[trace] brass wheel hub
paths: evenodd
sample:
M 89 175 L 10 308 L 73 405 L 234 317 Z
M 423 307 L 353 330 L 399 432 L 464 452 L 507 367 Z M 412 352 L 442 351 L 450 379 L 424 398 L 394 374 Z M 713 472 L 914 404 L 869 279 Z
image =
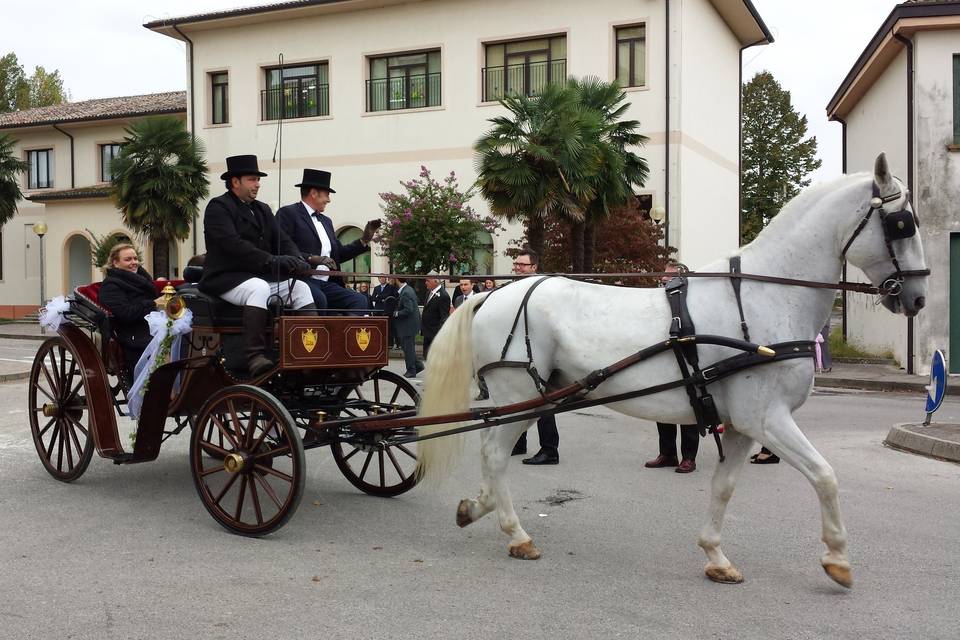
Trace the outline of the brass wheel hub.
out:
M 44 403 L 42 407 L 42 411 L 44 416 L 49 418 L 53 417 L 57 417 L 59 414 L 59 409 L 58 405 L 49 403 Z
M 237 473 L 243 470 L 245 463 L 245 459 L 241 454 L 235 453 L 229 453 L 224 459 L 224 467 L 227 472 L 232 473 Z

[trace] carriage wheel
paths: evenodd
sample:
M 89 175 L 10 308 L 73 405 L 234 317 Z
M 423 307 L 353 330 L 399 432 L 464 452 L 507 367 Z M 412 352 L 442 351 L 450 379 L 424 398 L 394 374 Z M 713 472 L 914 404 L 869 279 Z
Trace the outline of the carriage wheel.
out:
M 275 397 L 260 388 L 239 384 L 220 391 L 209 400 L 198 415 L 191 435 L 190 456 L 193 479 L 203 504 L 216 521 L 230 531 L 249 536 L 261 536 L 282 527 L 296 511 L 303 493 L 305 477 L 304 449 L 293 419 Z
M 45 468 L 53 477 L 64 482 L 70 482 L 78 478 L 84 473 L 92 458 L 95 443 L 90 430 L 89 411 L 87 403 L 88 387 L 77 355 L 64 339 L 58 336 L 46 340 L 37 352 L 31 370 L 28 402 L 31 431 L 36 449 Z
M 367 494 L 384 497 L 397 496 L 411 489 L 416 483 L 413 473 L 417 462 L 416 444 L 392 444 L 390 439 L 413 434 L 413 429 L 401 431 L 391 430 L 351 434 L 347 440 L 342 438 L 332 443 L 331 449 L 335 462 L 345 477 L 356 487 Z M 363 383 L 352 389 L 345 399 L 345 406 L 340 413 L 341 417 L 385 414 L 415 408 L 420 400 L 419 393 L 405 378 L 390 371 L 380 370 Z M 374 406 L 350 407 L 351 401 L 372 402 Z

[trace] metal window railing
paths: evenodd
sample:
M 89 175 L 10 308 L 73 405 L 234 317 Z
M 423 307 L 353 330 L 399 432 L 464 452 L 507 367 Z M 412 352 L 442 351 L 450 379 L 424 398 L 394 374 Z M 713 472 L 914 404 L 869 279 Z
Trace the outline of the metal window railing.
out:
M 482 68 L 483 80 L 483 102 L 498 100 L 509 94 L 520 94 L 528 96 L 538 95 L 548 84 L 566 80 L 566 59 L 557 59 L 556 60 L 487 67 Z
M 390 78 L 372 79 L 366 81 L 366 108 L 368 112 L 428 107 L 441 105 L 441 74 L 437 72 L 428 74 L 408 75 Z
M 285 119 L 293 119 L 329 115 L 329 85 L 325 84 L 306 87 L 289 87 L 265 90 L 261 91 L 261 112 L 263 120 L 278 120 L 281 116 Z

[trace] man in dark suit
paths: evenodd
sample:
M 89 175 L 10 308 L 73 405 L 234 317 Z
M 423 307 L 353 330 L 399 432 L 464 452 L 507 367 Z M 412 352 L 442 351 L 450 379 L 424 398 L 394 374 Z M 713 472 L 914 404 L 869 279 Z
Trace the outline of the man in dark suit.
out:
M 393 316 L 397 305 L 397 287 L 385 277 L 378 276 L 379 283 L 373 290 L 371 297 L 371 307 L 379 311 L 388 318 L 388 339 L 389 347 L 392 348 L 398 344 L 395 331 L 395 324 Z
M 450 298 L 446 291 L 442 281 L 438 280 L 436 273 L 432 272 L 425 280 L 425 284 L 428 291 L 422 314 L 421 325 L 421 332 L 423 336 L 423 351 L 424 359 L 427 359 L 431 343 L 450 314 Z
M 369 244 L 380 225 L 380 220 L 369 221 L 366 225 L 361 238 L 348 245 L 342 245 L 335 234 L 332 221 L 324 212 L 334 190 L 330 186 L 331 173 L 324 171 L 304 168 L 302 182 L 294 185 L 300 189 L 301 201 L 281 208 L 277 213 L 277 220 L 280 226 L 298 246 L 302 257 L 318 270 L 338 270 L 340 264 L 369 250 Z M 318 308 L 344 309 L 360 311 L 368 309 L 368 302 L 365 296 L 344 286 L 342 279 L 315 275 L 304 280 L 313 293 Z
M 317 313 L 308 286 L 294 279 L 292 274 L 310 268 L 300 257 L 298 248 L 278 225 L 269 207 L 256 199 L 260 181 L 266 174 L 259 171 L 256 155 L 240 155 L 226 158 L 227 171 L 221 174 L 228 192 L 211 200 L 206 207 L 204 217 L 204 234 L 207 250 L 202 278 L 199 283 L 200 290 L 243 308 L 243 329 L 249 373 L 254 376 L 265 372 L 275 365 L 265 354 L 269 315 L 266 305 L 271 298 L 290 302 L 290 306 L 304 313 Z
M 537 465 L 558 464 L 559 460 L 558 448 L 559 438 L 555 416 L 551 415 L 540 418 L 537 423 L 540 449 L 534 456 L 522 460 L 523 464 Z M 525 249 L 514 258 L 513 266 L 515 274 L 524 275 L 533 275 L 537 273 L 539 261 L 539 255 L 531 249 Z M 527 449 L 527 439 L 525 431 L 514 447 L 511 455 L 518 455 L 525 454 Z
M 424 369 L 423 363 L 416 358 L 415 337 L 420 329 L 421 317 L 417 297 L 413 288 L 407 284 L 405 279 L 395 278 L 394 285 L 398 287 L 398 301 L 396 310 L 394 314 L 397 338 L 399 338 L 404 355 L 406 367 L 405 377 L 413 378 Z

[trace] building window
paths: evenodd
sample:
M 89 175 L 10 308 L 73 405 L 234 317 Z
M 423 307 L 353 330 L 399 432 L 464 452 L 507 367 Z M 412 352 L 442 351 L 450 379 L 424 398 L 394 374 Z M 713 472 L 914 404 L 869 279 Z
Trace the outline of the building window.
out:
M 960 54 L 953 54 L 953 145 L 960 145 Z
M 617 75 L 616 80 L 621 87 L 640 87 L 645 86 L 645 50 L 646 46 L 645 25 L 636 25 L 616 28 L 616 67 Z
M 368 251 L 360 254 L 354 258 L 340 264 L 340 271 L 360 273 L 371 273 L 371 252 Z M 337 231 L 337 237 L 339 242 L 343 245 L 349 244 L 361 238 L 362 234 L 362 230 L 353 226 L 348 226 Z M 369 278 L 355 277 L 349 277 L 347 285 L 355 286 L 360 282 L 369 281 Z
M 553 36 L 543 38 L 491 44 L 485 44 L 485 65 L 483 69 L 483 102 L 498 100 L 511 93 L 529 96 L 538 95 L 544 87 L 553 82 L 563 82 L 566 78 L 566 36 Z
M 440 104 L 441 91 L 440 50 L 369 58 L 369 78 L 366 89 L 368 112 L 436 106 Z
M 53 149 L 44 149 L 28 151 L 27 155 L 28 169 L 28 189 L 40 189 L 53 187 L 53 170 L 52 172 Z
M 211 124 L 223 124 L 229 122 L 228 99 L 228 72 L 210 73 L 211 89 Z
M 112 178 L 111 167 L 112 160 L 118 156 L 122 145 L 118 143 L 100 144 L 100 174 L 102 182 L 110 182 Z
M 266 69 L 266 89 L 262 93 L 262 120 L 293 119 L 329 115 L 329 99 L 328 66 L 325 62 L 302 66 Z

